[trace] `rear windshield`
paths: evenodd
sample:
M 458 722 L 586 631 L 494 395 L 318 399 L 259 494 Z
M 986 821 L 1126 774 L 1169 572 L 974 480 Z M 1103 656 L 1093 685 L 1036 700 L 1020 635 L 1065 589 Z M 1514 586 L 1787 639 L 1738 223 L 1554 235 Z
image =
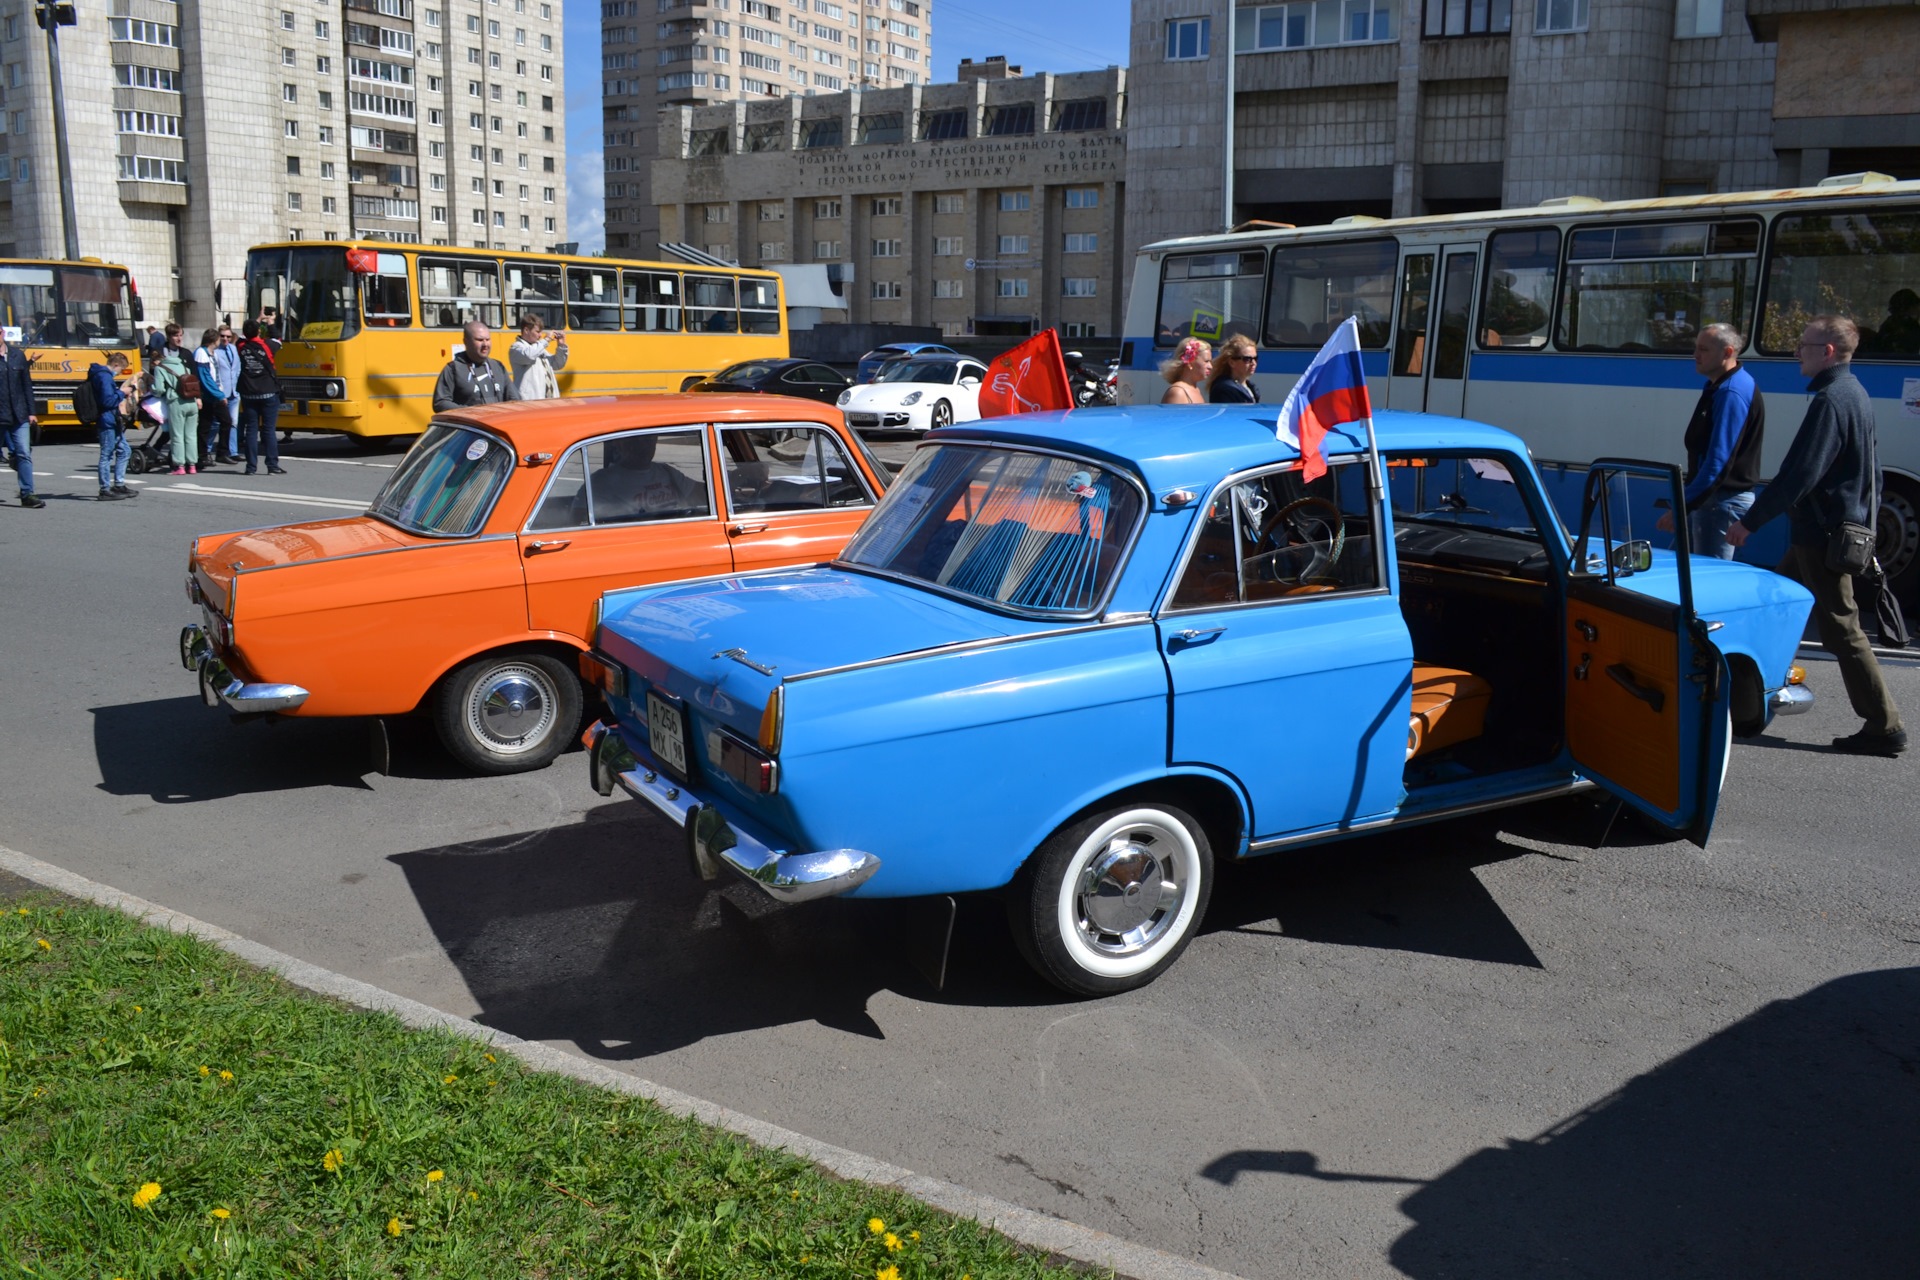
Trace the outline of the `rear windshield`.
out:
M 1084 460 L 1010 449 L 950 444 L 919 449 L 843 554 L 844 562 L 911 578 L 1020 613 L 1063 617 L 1093 613 L 1105 598 L 1142 511 L 1141 491 L 1123 475 Z
M 778 371 L 779 365 L 763 361 L 752 361 L 742 363 L 729 367 L 714 375 L 712 381 L 722 383 L 751 381 Z
M 371 506 L 370 513 L 403 529 L 432 536 L 463 537 L 479 530 L 514 463 L 514 455 L 499 439 L 471 428 L 435 422 L 414 446 Z

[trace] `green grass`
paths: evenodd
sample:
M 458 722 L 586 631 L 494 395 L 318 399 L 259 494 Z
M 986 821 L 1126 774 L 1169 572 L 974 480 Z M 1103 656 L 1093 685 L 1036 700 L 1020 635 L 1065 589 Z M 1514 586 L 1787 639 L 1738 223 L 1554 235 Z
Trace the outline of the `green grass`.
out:
M 410 1031 L 395 1019 L 308 996 L 198 940 L 141 925 L 113 911 L 44 898 L 8 902 L 0 926 L 0 1274 L 59 1277 L 314 1276 L 875 1277 L 1027 1277 L 1049 1273 L 1048 1263 L 980 1225 L 950 1218 L 905 1196 L 833 1178 L 806 1162 L 667 1113 L 652 1103 L 523 1069 L 511 1057 L 449 1034 Z M 161 1191 L 142 1207 L 135 1196 L 151 1182 Z

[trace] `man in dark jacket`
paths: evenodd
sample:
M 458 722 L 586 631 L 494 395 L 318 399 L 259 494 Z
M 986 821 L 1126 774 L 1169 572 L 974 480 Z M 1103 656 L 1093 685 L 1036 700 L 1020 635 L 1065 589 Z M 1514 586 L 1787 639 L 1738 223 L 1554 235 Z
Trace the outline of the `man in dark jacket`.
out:
M 486 325 L 476 321 L 465 325 L 463 349 L 455 354 L 440 374 L 433 395 L 432 405 L 435 412 L 461 406 L 478 405 L 519 400 L 519 395 L 506 368 L 501 362 L 490 357 L 491 335 Z
M 1685 495 L 1692 554 L 1731 560 L 1735 550 L 1726 540 L 1726 529 L 1751 508 L 1760 476 L 1760 459 L 1764 432 L 1765 402 L 1750 373 L 1740 366 L 1738 355 L 1746 340 L 1729 324 L 1719 323 L 1707 325 L 1697 337 L 1694 353 L 1697 371 L 1708 380 L 1683 436 L 1688 459 Z M 1671 531 L 1672 515 L 1663 513 L 1656 527 Z
M 273 351 L 263 336 L 259 320 L 247 320 L 242 327 L 243 339 L 239 348 L 240 370 L 238 381 L 240 404 L 239 431 L 248 475 L 257 474 L 260 452 L 264 446 L 268 473 L 277 475 L 286 473 L 278 464 L 277 414 L 282 396 Z
M 109 355 L 105 364 L 95 363 L 89 366 L 86 377 L 98 410 L 98 417 L 94 424 L 97 430 L 100 449 L 98 464 L 99 501 L 115 501 L 137 496 L 125 483 L 125 470 L 131 451 L 126 436 L 127 419 L 121 408 L 128 395 L 121 390 L 119 380 L 126 376 L 130 361 L 123 353 L 115 351 Z
M 8 343 L 4 331 L 0 329 L 0 427 L 19 481 L 21 506 L 25 508 L 42 508 L 46 504 L 35 494 L 32 461 L 32 430 L 37 424 L 36 407 L 29 366 L 22 348 Z
M 1905 750 L 1906 738 L 1898 712 L 1860 622 L 1851 576 L 1827 569 L 1826 550 L 1830 536 L 1843 522 L 1870 525 L 1879 494 L 1875 420 L 1869 395 L 1850 369 L 1850 359 L 1860 340 L 1856 325 L 1842 316 L 1816 316 L 1805 328 L 1798 347 L 1801 374 L 1810 378 L 1811 405 L 1773 481 L 1764 488 L 1744 519 L 1728 527 L 1728 541 L 1738 548 L 1754 530 L 1783 513 L 1790 519 L 1790 547 L 1777 570 L 1806 586 L 1814 595 L 1813 614 L 1823 646 L 1837 660 L 1853 709 L 1867 723 L 1855 734 L 1833 739 L 1833 746 L 1849 753 L 1894 756 Z

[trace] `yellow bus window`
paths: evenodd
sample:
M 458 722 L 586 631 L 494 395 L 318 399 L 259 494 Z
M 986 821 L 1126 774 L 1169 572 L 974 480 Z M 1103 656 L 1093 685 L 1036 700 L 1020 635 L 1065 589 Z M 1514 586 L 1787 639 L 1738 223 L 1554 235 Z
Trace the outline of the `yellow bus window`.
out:
M 780 327 L 778 280 L 765 278 L 743 277 L 739 280 L 740 294 L 739 303 L 741 324 L 740 331 L 744 333 L 778 334 Z
M 517 329 L 526 315 L 538 316 L 545 328 L 559 328 L 565 325 L 565 310 L 562 299 L 562 270 L 557 264 L 510 262 L 505 264 L 509 324 Z
M 725 276 L 699 276 L 689 274 L 686 278 L 688 328 L 689 332 L 730 333 L 738 331 L 738 319 L 735 298 L 735 278 Z
M 623 304 L 626 330 L 641 332 L 678 332 L 681 328 L 681 302 L 679 277 L 672 273 L 628 270 L 622 273 Z
M 502 320 L 501 296 L 498 263 L 490 259 L 431 258 L 423 256 L 419 259 L 420 287 L 423 324 L 431 328 L 457 329 L 472 321 L 478 321 L 492 328 L 500 327 Z
M 617 290 L 617 274 L 613 269 L 570 268 L 567 272 L 568 325 L 575 332 L 610 332 L 619 330 L 620 324 Z

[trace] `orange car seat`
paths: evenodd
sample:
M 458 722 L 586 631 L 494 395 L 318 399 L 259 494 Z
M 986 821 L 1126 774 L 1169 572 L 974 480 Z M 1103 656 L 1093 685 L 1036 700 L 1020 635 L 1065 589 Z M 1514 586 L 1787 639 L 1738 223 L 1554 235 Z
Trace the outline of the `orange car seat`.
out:
M 1411 714 L 1407 756 L 1409 760 L 1481 735 L 1492 690 L 1489 682 L 1468 672 L 1415 662 L 1413 669 Z

